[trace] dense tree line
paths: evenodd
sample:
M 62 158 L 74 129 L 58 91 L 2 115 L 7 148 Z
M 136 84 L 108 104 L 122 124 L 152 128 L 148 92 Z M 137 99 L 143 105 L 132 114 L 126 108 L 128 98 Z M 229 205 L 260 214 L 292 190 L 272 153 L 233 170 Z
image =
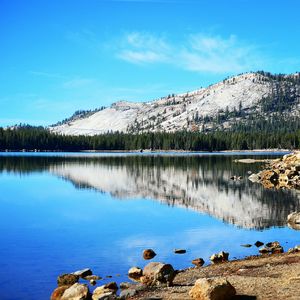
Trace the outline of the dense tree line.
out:
M 289 131 L 283 130 L 275 130 L 269 131 L 263 130 L 247 130 L 243 129 L 232 131 L 218 131 L 205 133 L 182 131 L 171 133 L 162 132 L 133 134 L 123 133 L 114 133 L 91 136 L 73 136 L 59 135 L 51 132 L 43 127 L 20 126 L 13 129 L 6 129 L 0 128 L 0 150 L 24 150 L 59 151 L 103 150 L 133 150 L 142 149 L 165 150 L 215 151 L 236 149 L 239 150 L 277 148 L 286 148 L 291 149 L 300 148 L 300 129 Z

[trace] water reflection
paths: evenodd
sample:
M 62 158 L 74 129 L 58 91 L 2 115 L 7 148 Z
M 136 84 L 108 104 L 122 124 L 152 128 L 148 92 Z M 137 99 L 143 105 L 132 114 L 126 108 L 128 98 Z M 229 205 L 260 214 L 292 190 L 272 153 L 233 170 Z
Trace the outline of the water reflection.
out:
M 252 183 L 246 179 L 239 181 L 229 180 L 232 175 L 247 177 L 249 171 L 256 172 L 260 164 L 247 165 L 233 162 L 236 157 L 228 156 L 144 156 L 125 156 L 123 157 L 33 157 L 0 157 L 0 172 L 15 172 L 23 174 L 34 172 L 48 172 L 71 182 L 78 188 L 88 188 L 107 193 L 119 199 L 150 198 L 171 206 L 178 206 L 183 207 L 207 214 L 239 227 L 261 229 L 273 226 L 281 226 L 286 224 L 286 217 L 291 211 L 300 210 L 300 195 L 293 191 L 279 191 L 265 190 L 262 186 Z

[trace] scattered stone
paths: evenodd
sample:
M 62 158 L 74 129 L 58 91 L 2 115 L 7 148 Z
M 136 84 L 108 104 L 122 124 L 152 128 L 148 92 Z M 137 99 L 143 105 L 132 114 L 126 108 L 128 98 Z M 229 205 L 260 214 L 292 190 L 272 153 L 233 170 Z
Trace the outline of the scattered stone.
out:
M 78 283 L 75 283 L 67 289 L 64 292 L 61 298 L 61 300 L 85 300 L 90 299 L 90 293 L 88 288 L 87 285 Z
M 186 252 L 186 250 L 184 249 L 174 249 L 174 253 L 177 254 L 185 254 Z
M 255 173 L 251 174 L 248 178 L 251 182 L 255 183 L 259 183 L 260 181 L 260 176 L 257 174 L 253 174 Z
M 270 242 L 268 243 L 263 247 L 259 249 L 259 252 L 262 254 L 270 253 L 275 254 L 282 253 L 284 252 L 283 248 L 280 244 L 280 243 L 276 241 L 274 242 Z
M 64 274 L 59 276 L 58 275 L 57 282 L 58 286 L 70 286 L 78 282 L 79 278 L 79 276 L 72 274 Z
M 89 276 L 85 276 L 83 279 L 90 281 L 91 280 L 95 280 L 95 281 L 103 279 L 102 278 L 102 277 L 95 275 L 87 275 Z
M 95 289 L 92 296 L 92 300 L 108 300 L 117 298 L 115 296 L 115 295 L 118 289 L 116 282 L 110 282 Z
M 213 263 L 217 263 L 224 262 L 228 261 L 229 253 L 223 251 L 217 254 L 213 254 L 210 258 L 211 262 Z
M 50 300 L 60 300 L 65 290 L 69 288 L 71 286 L 65 285 L 57 287 L 54 291 L 53 291 L 51 295 Z
M 137 267 L 133 267 L 129 269 L 128 273 L 128 277 L 133 280 L 135 281 L 139 281 L 141 276 L 143 275 L 143 270 L 141 268 Z
M 240 246 L 248 248 L 252 247 L 252 245 L 250 244 L 243 244 Z
M 257 247 L 260 247 L 264 245 L 264 243 L 260 241 L 256 241 L 254 245 Z
M 127 298 L 135 296 L 137 294 L 137 290 L 133 288 L 129 288 L 129 289 L 122 290 L 120 294 L 120 298 L 123 299 L 127 299 Z
M 203 266 L 205 262 L 204 261 L 202 258 L 197 258 L 193 260 L 192 261 L 192 265 L 193 263 L 196 267 L 200 267 Z
M 89 281 L 92 286 L 96 285 L 97 281 L 96 283 L 96 280 L 92 279 Z
M 143 257 L 145 260 L 149 260 L 155 257 L 156 256 L 156 252 L 155 254 L 154 250 L 150 249 L 147 249 L 143 251 Z
M 122 290 L 130 288 L 133 284 L 129 282 L 121 282 L 120 285 L 120 289 Z
M 73 274 L 78 276 L 82 278 L 86 277 L 87 276 L 92 275 L 92 273 L 91 269 L 87 268 L 86 269 L 80 270 L 77 271 L 72 273 Z
M 235 296 L 236 292 L 235 288 L 225 279 L 223 278 L 201 278 L 196 281 L 195 284 L 189 293 L 190 297 L 197 300 L 227 300 L 231 299 Z
M 140 279 L 142 283 L 150 286 L 155 285 L 168 284 L 166 285 L 171 286 L 176 273 L 172 266 L 173 265 L 156 262 L 152 262 L 150 263 L 144 267 L 143 271 L 143 275 Z
M 108 275 L 106 275 L 106 278 L 112 278 L 114 276 Z
M 291 224 L 300 225 L 300 212 L 292 212 L 292 213 L 288 215 L 287 220 L 289 224 Z

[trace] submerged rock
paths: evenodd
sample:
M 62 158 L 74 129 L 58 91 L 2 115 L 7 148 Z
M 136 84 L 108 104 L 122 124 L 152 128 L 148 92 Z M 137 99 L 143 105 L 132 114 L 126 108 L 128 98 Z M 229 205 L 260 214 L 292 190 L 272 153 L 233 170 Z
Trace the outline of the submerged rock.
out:
M 196 281 L 194 287 L 190 290 L 189 294 L 192 299 L 201 300 L 229 300 L 233 298 L 235 296 L 236 292 L 235 288 L 225 279 L 223 278 L 201 278 Z
M 250 244 L 241 244 L 241 247 L 249 248 L 253 246 Z
M 174 253 L 177 254 L 185 254 L 186 252 L 186 250 L 184 249 L 174 249 Z
M 88 288 L 87 285 L 78 283 L 75 283 L 67 289 L 64 292 L 61 298 L 61 300 L 86 300 L 90 299 L 90 293 Z
M 58 286 L 70 286 L 78 282 L 79 278 L 79 276 L 74 274 L 64 274 L 59 276 L 58 275 L 57 282 Z
M 150 263 L 144 267 L 143 271 L 143 275 L 140 280 L 143 284 L 150 285 L 154 285 L 167 284 L 168 286 L 172 285 L 176 273 L 172 266 L 173 265 L 156 262 L 152 262 Z
M 156 256 L 156 252 L 155 254 L 154 250 L 150 249 L 145 249 L 143 252 L 143 257 L 145 260 L 149 260 L 155 257 Z

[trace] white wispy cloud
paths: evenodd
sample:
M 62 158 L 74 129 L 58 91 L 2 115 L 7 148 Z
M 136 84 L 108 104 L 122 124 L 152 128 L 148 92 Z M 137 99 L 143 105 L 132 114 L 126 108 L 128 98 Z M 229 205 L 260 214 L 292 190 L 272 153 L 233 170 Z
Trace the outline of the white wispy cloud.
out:
M 87 86 L 95 82 L 97 80 L 90 78 L 74 78 L 76 79 L 71 79 L 66 81 L 63 83 L 63 87 L 67 89 L 72 88 L 79 88 Z
M 32 70 L 28 72 L 30 74 L 35 76 L 42 77 L 57 79 L 64 79 L 67 77 L 65 76 L 64 76 L 58 73 L 54 73 L 41 71 Z
M 181 41 L 176 43 L 169 41 L 162 37 L 158 37 L 148 33 L 134 32 L 126 35 L 121 39 L 116 55 L 118 58 L 131 63 L 140 64 L 163 63 L 170 64 L 183 69 L 191 71 L 200 72 L 223 73 L 248 71 L 253 69 L 260 68 L 263 61 L 262 56 L 255 45 L 248 44 L 239 40 L 236 36 L 232 35 L 228 37 L 223 37 L 219 35 L 195 34 L 188 35 Z
M 165 62 L 168 58 L 168 54 L 170 50 L 169 44 L 161 37 L 157 37 L 147 33 L 133 32 L 124 36 L 121 41 L 121 50 L 117 53 L 117 57 L 121 59 L 129 62 L 138 64 L 145 63 Z

